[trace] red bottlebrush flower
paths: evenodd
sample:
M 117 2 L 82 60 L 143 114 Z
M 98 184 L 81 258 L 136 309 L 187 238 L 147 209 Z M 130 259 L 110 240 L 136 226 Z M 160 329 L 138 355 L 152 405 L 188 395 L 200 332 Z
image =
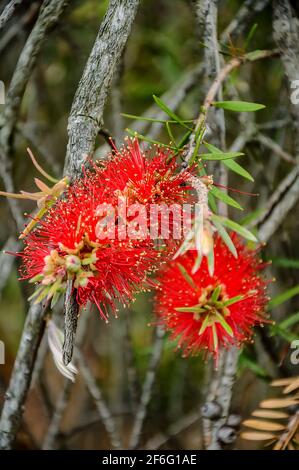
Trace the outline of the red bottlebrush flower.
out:
M 175 159 L 171 150 L 163 148 L 158 146 L 154 147 L 154 156 L 150 158 L 150 152 L 143 152 L 137 139 L 128 140 L 127 145 L 119 150 L 115 149 L 115 154 L 111 155 L 109 160 L 104 162 L 103 166 L 97 165 L 95 169 L 98 179 L 99 184 L 102 186 L 103 180 L 107 183 L 106 194 L 117 196 L 121 194 L 127 197 L 130 203 L 139 203 L 147 206 L 150 204 L 181 204 L 187 201 L 187 195 L 186 190 L 192 187 L 187 182 L 190 177 L 190 173 L 188 170 L 180 171 Z
M 234 234 L 232 238 L 238 251 L 238 258 L 234 257 L 218 235 L 215 239 L 214 247 L 215 263 L 215 270 L 212 278 L 209 273 L 206 259 L 203 260 L 198 272 L 191 274 L 197 254 L 195 250 L 191 250 L 163 267 L 158 275 L 159 284 L 156 297 L 156 312 L 160 321 L 171 333 L 172 339 L 179 338 L 179 347 L 183 347 L 184 355 L 193 355 L 202 350 L 211 351 L 217 363 L 219 347 L 227 347 L 231 345 L 239 345 L 252 337 L 254 326 L 266 322 L 263 313 L 267 299 L 265 292 L 267 282 L 258 273 L 264 266 L 255 251 L 250 250 L 244 246 L 238 237 Z
M 122 153 L 118 152 L 100 167 L 96 165 L 79 180 L 74 183 L 48 212 L 37 228 L 26 237 L 24 252 L 19 254 L 23 259 L 21 270 L 22 278 L 38 285 L 32 297 L 36 302 L 52 299 L 52 306 L 66 289 L 67 281 L 71 280 L 76 291 L 78 305 L 85 306 L 88 301 L 97 305 L 103 317 L 108 318 L 107 306 L 110 305 L 115 311 L 115 301 L 121 301 L 124 305 L 132 300 L 137 290 L 145 289 L 150 282 L 147 277 L 161 262 L 161 256 L 167 256 L 170 250 L 164 252 L 157 250 L 149 234 L 145 238 L 133 239 L 127 233 L 124 238 L 114 237 L 99 237 L 98 228 L 99 216 L 98 211 L 99 205 L 116 206 L 118 197 L 128 199 L 131 204 L 142 199 L 144 203 L 160 199 L 166 203 L 177 202 L 182 203 L 187 198 L 186 187 L 181 184 L 186 180 L 186 176 L 176 174 L 176 163 L 166 163 L 170 154 L 159 149 L 154 157 L 149 162 L 139 149 L 138 142 L 133 140 Z

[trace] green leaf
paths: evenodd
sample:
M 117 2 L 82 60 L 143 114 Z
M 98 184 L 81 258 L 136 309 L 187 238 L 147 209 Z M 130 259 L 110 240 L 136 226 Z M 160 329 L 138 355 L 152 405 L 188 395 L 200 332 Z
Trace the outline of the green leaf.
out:
M 247 225 L 255 220 L 261 215 L 264 210 L 263 208 L 260 208 L 253 211 L 242 218 L 239 222 L 242 225 Z
M 205 311 L 205 309 L 201 308 L 200 305 L 193 305 L 195 306 L 187 307 L 179 307 L 175 308 L 176 311 L 184 313 L 186 312 L 191 313 L 201 313 Z
M 141 116 L 124 113 L 121 113 L 121 116 L 131 119 L 135 120 L 151 122 L 160 123 L 164 123 L 166 124 L 167 122 L 171 124 L 178 124 L 177 120 L 173 120 L 159 119 L 152 118 Z M 187 123 L 193 123 L 193 120 L 181 120 L 182 122 Z
M 223 109 L 238 112 L 252 112 L 265 108 L 265 106 L 261 104 L 249 102 L 239 101 L 219 101 L 217 102 L 213 102 L 213 106 Z
M 239 366 L 243 367 L 247 367 L 249 369 L 257 376 L 263 378 L 267 378 L 270 376 L 269 375 L 265 369 L 263 368 L 252 359 L 252 358 L 243 350 L 239 357 Z
M 215 220 L 213 220 L 213 222 L 219 234 L 223 241 L 236 259 L 238 256 L 237 251 L 234 244 L 225 228 L 223 227 L 219 221 Z
M 274 335 L 278 335 L 288 342 L 291 343 L 295 340 L 297 340 L 299 339 L 298 335 L 297 335 L 282 328 L 278 325 L 274 325 L 271 325 L 270 330 L 272 336 Z
M 278 266 L 286 268 L 290 268 L 299 269 L 299 260 L 295 259 L 281 258 L 273 258 L 272 260 L 272 264 Z
M 190 131 L 189 129 L 183 136 L 181 140 L 179 142 L 177 146 L 178 149 L 180 149 L 188 142 L 189 138 L 192 133 L 191 129 Z
M 217 221 L 223 225 L 247 239 L 254 242 L 258 242 L 256 238 L 249 230 L 235 222 L 225 217 L 213 214 L 212 217 L 211 217 L 213 221 Z
M 211 326 L 210 321 L 209 315 L 207 315 L 203 321 L 203 322 L 200 329 L 198 333 L 199 335 L 203 334 L 207 327 Z
M 230 160 L 233 158 L 244 155 L 244 153 L 240 152 L 216 152 L 212 153 L 206 153 L 198 155 L 199 158 L 205 160 Z
M 215 323 L 212 323 L 212 328 L 213 336 L 214 350 L 217 351 L 218 349 L 218 337 Z
M 223 316 L 218 312 L 215 313 L 217 320 L 228 334 L 232 337 L 234 335 L 233 332 L 232 328 L 230 326 L 225 320 Z
M 214 290 L 212 295 L 211 298 L 212 302 L 214 302 L 218 300 L 219 295 L 221 291 L 221 286 L 219 286 L 221 285 L 217 286 L 215 290 Z
M 245 51 L 248 47 L 255 33 L 258 26 L 258 25 L 256 22 L 251 28 L 246 38 L 244 46 L 244 49 Z M 251 54 L 256 52 L 257 51 L 252 51 Z
M 240 295 L 233 297 L 224 302 L 223 301 L 223 306 L 226 307 L 227 307 L 242 300 L 244 297 L 243 295 Z
M 216 202 L 214 197 L 210 192 L 209 190 L 208 195 L 208 200 L 211 210 L 215 213 L 217 213 L 217 207 Z
M 175 138 L 172 132 L 171 128 L 171 124 L 168 122 L 166 122 L 166 127 L 170 141 L 177 147 L 176 145 Z
M 209 153 L 220 153 L 221 155 L 222 151 L 222 150 L 211 144 L 205 141 L 203 141 L 203 145 L 211 152 Z
M 295 324 L 299 322 L 299 312 L 297 312 L 289 316 L 284 320 L 279 323 L 279 326 L 283 329 L 289 328 L 289 327 L 294 325 Z
M 240 210 L 244 210 L 243 209 L 237 201 L 236 201 L 230 196 L 215 186 L 213 186 L 210 190 L 211 194 L 222 201 L 223 202 L 231 206 Z
M 214 274 L 214 249 L 213 247 L 207 256 L 207 259 L 209 275 L 212 277 Z
M 271 310 L 276 307 L 289 300 L 295 296 L 299 294 L 299 285 L 296 286 L 272 298 L 268 304 L 267 309 Z
M 223 164 L 227 167 L 232 171 L 233 171 L 246 179 L 251 180 L 249 181 L 254 181 L 253 177 L 252 177 L 248 171 L 244 169 L 241 165 L 236 162 L 232 160 L 228 160 L 224 159 Z
M 171 110 L 160 98 L 155 95 L 153 95 L 153 98 L 156 104 L 169 116 L 175 121 L 185 128 L 190 129 L 190 127 L 186 125 L 184 121 Z
M 188 273 L 184 267 L 179 263 L 177 263 L 177 265 L 182 275 L 191 287 L 197 290 L 197 286 L 190 275 Z
M 128 128 L 125 130 L 129 133 L 128 134 L 139 139 L 153 144 L 158 145 L 161 147 L 165 147 L 174 150 L 176 150 L 176 148 L 172 146 L 167 145 L 155 140 L 153 140 L 145 136 L 144 136 L 129 128 Z

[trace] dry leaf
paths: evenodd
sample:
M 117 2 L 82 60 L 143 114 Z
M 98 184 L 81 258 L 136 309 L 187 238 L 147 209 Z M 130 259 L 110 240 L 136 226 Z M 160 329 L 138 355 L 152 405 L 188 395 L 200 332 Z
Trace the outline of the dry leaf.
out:
M 277 437 L 277 436 L 271 433 L 253 432 L 243 432 L 242 434 L 241 432 L 241 437 L 244 439 L 256 441 L 267 440 L 272 439 Z
M 264 418 L 275 419 L 284 419 L 289 417 L 290 416 L 286 413 L 281 412 L 279 411 L 269 410 L 264 410 L 258 409 L 260 410 L 255 410 L 252 414 L 252 416 Z
M 292 383 L 295 378 L 296 377 L 289 377 L 287 378 L 277 379 L 271 382 L 271 386 L 279 386 L 277 387 L 288 385 Z
M 295 390 L 299 388 L 299 378 L 297 378 L 283 390 L 283 393 L 286 394 L 290 393 Z
M 252 419 L 248 419 L 243 422 L 243 425 L 250 427 L 254 429 L 265 431 L 281 431 L 285 429 L 284 425 L 269 421 L 265 421 Z
M 298 400 L 285 398 L 279 398 L 275 399 L 268 399 L 261 402 L 260 405 L 261 408 L 269 408 L 267 409 L 276 408 L 282 408 L 298 404 Z

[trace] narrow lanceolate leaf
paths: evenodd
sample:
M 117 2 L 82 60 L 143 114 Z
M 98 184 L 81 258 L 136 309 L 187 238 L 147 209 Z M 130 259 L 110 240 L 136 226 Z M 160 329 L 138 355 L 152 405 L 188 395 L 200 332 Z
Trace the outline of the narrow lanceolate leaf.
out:
M 153 94 L 153 98 L 156 104 L 169 116 L 175 121 L 184 127 L 188 129 L 190 129 L 181 118 L 174 113 L 160 98 L 154 95 Z
M 177 150 L 176 149 L 174 146 L 170 146 L 162 143 L 158 141 L 151 139 L 141 134 L 140 134 L 133 130 L 129 128 L 126 129 L 126 130 L 130 136 L 135 137 L 141 140 L 143 140 L 150 143 L 154 145 L 159 145 L 160 147 L 164 147 L 169 148 L 173 150 Z
M 295 378 L 293 382 L 294 383 L 292 383 L 286 387 L 283 391 L 284 394 L 288 394 L 298 389 L 299 389 L 299 378 Z
M 212 219 L 213 221 L 217 221 L 223 225 L 247 239 L 254 242 L 257 242 L 257 239 L 249 230 L 235 222 L 225 217 L 212 214 Z
M 214 290 L 211 297 L 212 302 L 214 302 L 218 300 L 219 295 L 221 291 L 221 287 L 220 285 L 215 288 L 217 289 L 214 289 Z
M 273 258 L 272 261 L 273 265 L 274 265 L 285 268 L 290 268 L 299 269 L 299 260 L 297 259 L 279 258 Z
M 212 248 L 208 254 L 207 256 L 208 270 L 211 277 L 213 277 L 214 273 L 215 264 L 214 255 L 214 248 Z
M 168 122 L 172 124 L 177 124 L 177 122 L 176 120 L 158 119 L 142 116 L 134 115 L 125 113 L 121 113 L 121 116 L 131 119 L 136 120 L 151 122 L 162 123 L 166 123 Z M 187 123 L 193 123 L 193 121 L 191 120 L 182 120 L 182 122 Z
M 288 378 L 276 379 L 271 382 L 271 386 L 276 387 L 280 387 L 285 386 L 290 384 L 294 381 L 295 377 L 286 377 Z
M 216 160 L 218 161 L 223 160 L 225 161 L 230 160 L 233 158 L 244 155 L 244 153 L 240 152 L 215 152 L 211 153 L 205 153 L 198 155 L 199 158 L 205 160 Z
M 230 159 L 224 159 L 223 164 L 232 171 L 238 174 L 248 180 L 253 181 L 255 180 L 253 178 L 248 171 L 243 168 L 240 164 Z
M 289 417 L 290 416 L 286 413 L 280 411 L 268 410 L 255 410 L 252 414 L 252 416 L 264 418 L 275 419 L 285 419 Z
M 261 104 L 249 102 L 239 101 L 219 101 L 217 102 L 213 102 L 213 106 L 219 108 L 236 112 L 252 112 L 260 110 L 264 108 L 265 108 L 265 106 Z
M 184 267 L 179 263 L 177 263 L 179 269 L 182 275 L 192 288 L 196 290 L 197 288 L 197 287 L 191 276 L 188 273 Z
M 226 230 L 219 222 L 219 221 L 214 220 L 213 222 L 216 228 L 218 233 L 228 248 L 235 258 L 239 257 L 238 256 L 236 248 L 231 238 Z
M 216 314 L 217 322 L 220 323 L 224 330 L 225 330 L 232 338 L 234 334 L 232 329 L 221 314 L 217 312 Z
M 210 321 L 209 316 L 206 316 L 204 320 L 198 333 L 199 335 L 203 334 L 206 329 L 206 328 L 211 326 L 210 323 Z
M 240 295 L 233 297 L 229 299 L 223 303 L 224 307 L 227 307 L 234 304 L 235 303 L 240 301 L 243 300 L 244 296 L 243 295 Z
M 260 403 L 260 407 L 263 408 L 271 409 L 276 408 L 287 408 L 287 407 L 299 404 L 299 401 L 294 399 L 288 398 L 279 398 L 275 399 L 269 399 L 265 400 Z
M 270 310 L 276 307 L 289 300 L 293 297 L 299 294 L 299 285 L 298 285 L 275 297 L 271 299 L 271 300 L 268 304 L 268 310 Z
M 243 425 L 257 430 L 266 431 L 281 431 L 285 429 L 285 426 L 279 423 L 269 421 L 250 419 L 243 421 Z
M 290 316 L 281 322 L 279 324 L 280 328 L 284 329 L 289 328 L 291 328 L 289 327 L 297 324 L 295 323 L 299 323 L 299 312 L 297 312 L 290 315 Z
M 213 339 L 214 347 L 214 351 L 217 351 L 218 349 L 218 337 L 216 329 L 215 323 L 212 323 L 212 327 Z
M 276 435 L 272 433 L 252 432 L 242 432 L 241 435 L 242 438 L 247 440 L 258 441 L 270 440 L 275 438 L 277 437 Z
M 244 210 L 243 209 L 240 204 L 236 201 L 230 196 L 215 186 L 213 186 L 210 190 L 211 194 L 226 204 L 231 206 L 240 210 Z
M 184 313 L 186 312 L 195 313 L 201 313 L 205 311 L 205 309 L 201 308 L 200 305 L 193 305 L 195 306 L 185 307 L 179 307 L 175 308 L 176 311 Z
M 215 199 L 215 198 L 210 192 L 209 190 L 208 195 L 208 199 L 209 205 L 213 213 L 217 213 L 217 205 Z

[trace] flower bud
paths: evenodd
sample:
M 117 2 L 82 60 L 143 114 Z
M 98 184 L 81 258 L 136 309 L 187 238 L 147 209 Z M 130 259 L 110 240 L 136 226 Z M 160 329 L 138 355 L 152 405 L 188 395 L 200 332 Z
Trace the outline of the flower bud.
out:
M 241 423 L 241 416 L 236 414 L 231 414 L 228 418 L 226 424 L 231 427 L 237 429 L 238 429 Z
M 224 444 L 231 444 L 236 440 L 237 434 L 234 428 L 231 427 L 227 425 L 223 425 L 218 431 L 217 436 L 218 440 Z
M 69 272 L 73 273 L 77 273 L 81 268 L 81 259 L 74 255 L 68 255 L 67 257 L 66 255 L 65 262 L 66 268 Z
M 203 405 L 201 409 L 202 415 L 202 417 L 207 419 L 214 420 L 220 418 L 222 413 L 222 409 L 221 405 L 217 402 L 215 401 L 211 401 L 213 402 L 208 402 Z

